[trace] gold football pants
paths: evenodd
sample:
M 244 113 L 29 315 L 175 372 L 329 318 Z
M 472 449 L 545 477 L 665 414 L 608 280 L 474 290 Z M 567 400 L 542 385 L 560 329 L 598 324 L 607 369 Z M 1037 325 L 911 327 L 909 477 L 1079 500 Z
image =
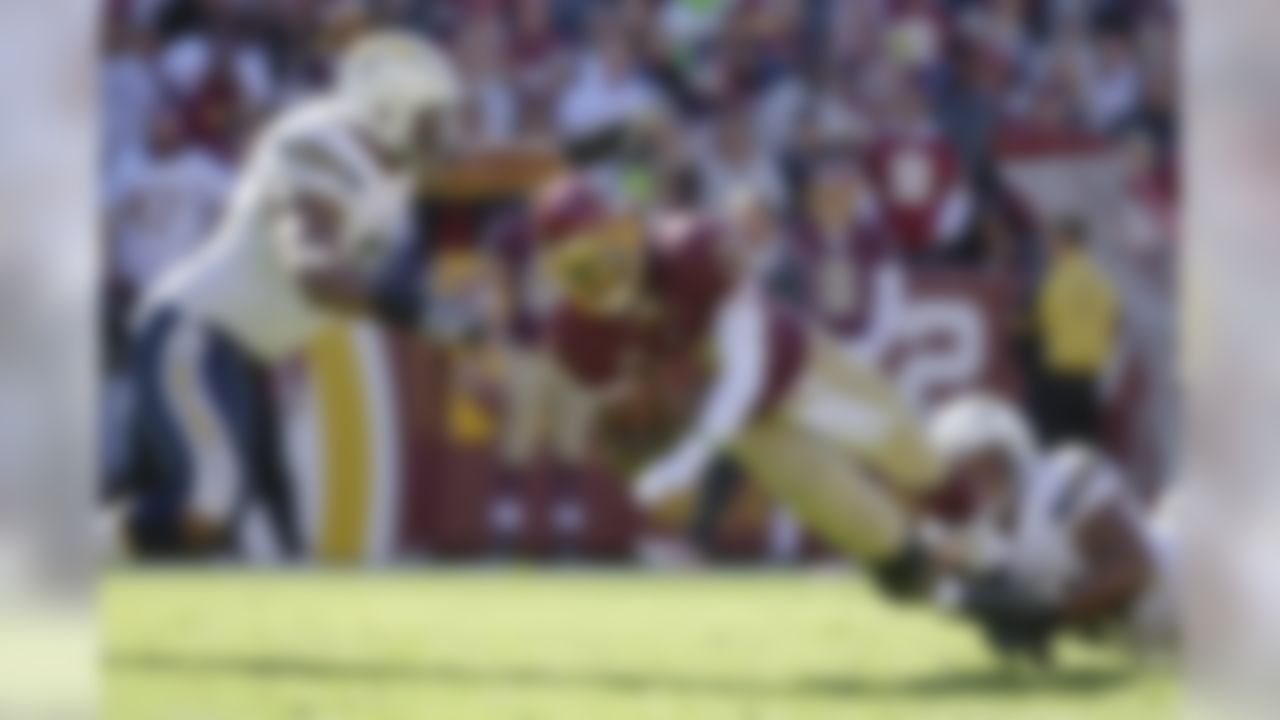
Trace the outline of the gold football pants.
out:
M 919 424 L 896 389 L 881 374 L 863 364 L 826 337 L 813 338 L 808 366 L 779 407 L 747 426 L 731 446 L 734 454 L 764 487 L 788 505 L 805 526 L 835 548 L 865 563 L 891 558 L 904 547 L 909 538 L 911 519 L 910 499 L 932 489 L 940 479 L 940 465 L 927 444 Z

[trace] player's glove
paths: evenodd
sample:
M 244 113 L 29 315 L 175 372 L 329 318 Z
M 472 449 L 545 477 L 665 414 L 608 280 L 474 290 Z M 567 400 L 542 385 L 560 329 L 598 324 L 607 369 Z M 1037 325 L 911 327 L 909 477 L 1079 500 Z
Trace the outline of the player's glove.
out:
M 1034 597 L 1005 573 L 991 573 L 974 579 L 965 588 L 962 603 L 962 611 L 974 619 L 981 627 L 988 642 L 997 653 L 1010 658 L 1025 657 L 1040 663 L 1052 662 L 1052 641 L 1059 624 L 1059 618 L 1055 608 Z
M 641 471 L 631 487 L 634 500 L 642 507 L 652 507 L 660 504 L 694 484 L 708 462 L 709 452 L 699 443 L 689 443 L 679 447 L 674 452 L 655 461 Z

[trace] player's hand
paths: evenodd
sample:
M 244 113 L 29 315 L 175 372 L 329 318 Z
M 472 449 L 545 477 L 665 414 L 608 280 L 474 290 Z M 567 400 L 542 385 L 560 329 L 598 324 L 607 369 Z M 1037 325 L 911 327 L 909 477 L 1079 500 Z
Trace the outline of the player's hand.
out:
M 639 473 L 632 485 L 632 497 L 642 508 L 651 508 L 661 504 L 671 497 L 677 494 L 692 484 L 692 480 L 686 476 L 674 458 L 667 458 L 651 464 Z
M 1003 573 L 992 573 L 971 580 L 964 592 L 961 609 L 980 625 L 987 640 L 996 651 L 1005 656 L 1014 657 L 1026 657 L 1044 664 L 1052 660 L 1052 641 L 1059 625 L 1058 614 L 1053 607 L 1036 598 Z
M 706 469 L 714 455 L 716 446 L 695 436 L 688 438 L 669 453 L 642 471 L 633 485 L 633 496 L 642 507 L 652 507 L 693 486 Z

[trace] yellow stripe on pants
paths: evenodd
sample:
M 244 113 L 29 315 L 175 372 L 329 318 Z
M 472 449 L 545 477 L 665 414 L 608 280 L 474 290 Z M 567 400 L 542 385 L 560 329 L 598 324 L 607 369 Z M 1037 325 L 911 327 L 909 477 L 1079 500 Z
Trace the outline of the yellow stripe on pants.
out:
M 345 328 L 324 333 L 308 350 L 307 363 L 319 414 L 319 452 L 322 457 L 323 502 L 317 535 L 318 541 L 317 556 L 324 561 L 357 562 L 364 558 L 370 496 L 371 440 L 356 335 Z

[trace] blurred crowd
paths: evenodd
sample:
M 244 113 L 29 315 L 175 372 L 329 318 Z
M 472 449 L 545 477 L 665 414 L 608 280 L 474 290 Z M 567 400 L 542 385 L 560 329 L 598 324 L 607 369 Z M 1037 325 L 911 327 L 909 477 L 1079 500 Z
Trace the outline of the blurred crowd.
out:
M 1012 144 L 1097 139 L 1129 143 L 1151 193 L 1172 193 L 1176 95 L 1173 0 L 455 0 L 271 0 L 113 0 L 106 29 L 102 84 L 107 202 L 129 195 L 141 160 L 166 158 L 191 165 L 191 194 L 204 203 L 216 200 L 254 128 L 274 110 L 325 81 L 336 49 L 367 25 L 391 23 L 418 28 L 445 43 L 462 68 L 470 95 L 466 129 L 475 143 L 585 135 L 623 117 L 649 112 L 657 126 L 646 160 L 662 162 L 665 182 L 619 170 L 633 192 L 686 192 L 712 204 L 746 180 L 780 209 L 798 211 L 812 160 L 838 148 L 859 149 L 902 250 L 917 259 L 941 255 L 998 263 L 1025 230 L 988 165 L 996 148 Z M 141 280 L 154 271 L 146 261 L 122 258 L 124 273 Z M 893 162 L 893 151 L 912 146 L 919 162 Z
M 391 24 L 426 32 L 452 53 L 466 82 L 465 142 L 474 147 L 570 142 L 640 117 L 645 131 L 591 172 L 636 203 L 728 211 L 743 220 L 744 236 L 795 255 L 797 272 L 778 273 L 784 289 L 852 338 L 864 331 L 874 307 L 874 267 L 938 268 L 1012 278 L 1025 298 L 1056 293 L 1040 313 L 1045 323 L 1093 324 L 1061 330 L 1066 346 L 1045 351 L 1068 359 L 1073 383 L 1084 366 L 1090 383 L 1103 368 L 1115 312 L 1105 277 L 1087 261 L 1090 242 L 1116 242 L 1063 219 L 1039 217 L 1005 180 L 995 160 L 1006 153 L 1110 147 L 1124 160 L 1125 183 L 1139 212 L 1123 242 L 1154 256 L 1170 255 L 1177 186 L 1177 0 L 111 0 L 106 17 L 101 83 L 104 208 L 110 322 L 117 332 L 129 303 L 159 272 L 200 242 L 230 189 L 236 165 L 254 131 L 273 112 L 324 83 L 340 48 L 367 27 Z M 1073 291 L 1107 295 L 1091 319 L 1077 320 Z M 1097 409 L 1073 408 L 1067 431 Z M 1070 398 L 1077 394 L 1070 383 L 1044 392 Z

